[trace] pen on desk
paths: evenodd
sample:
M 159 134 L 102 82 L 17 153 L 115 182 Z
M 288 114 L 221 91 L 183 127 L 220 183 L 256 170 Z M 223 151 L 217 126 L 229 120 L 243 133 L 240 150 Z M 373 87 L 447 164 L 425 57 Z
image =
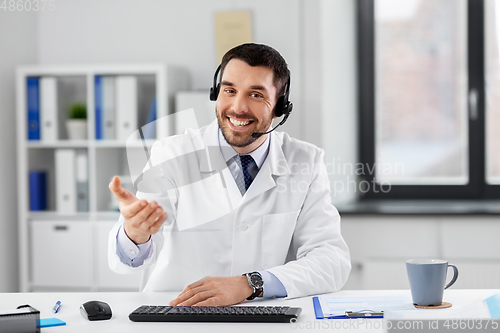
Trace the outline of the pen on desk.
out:
M 59 312 L 57 311 L 59 311 L 61 306 L 61 302 L 59 301 L 57 301 L 52 310 L 52 311 L 54 314 Z

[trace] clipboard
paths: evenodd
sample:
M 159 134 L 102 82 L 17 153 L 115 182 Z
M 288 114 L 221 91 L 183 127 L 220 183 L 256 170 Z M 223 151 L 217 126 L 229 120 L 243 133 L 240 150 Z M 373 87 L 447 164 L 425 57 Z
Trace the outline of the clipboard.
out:
M 319 299 L 318 297 L 313 297 L 313 303 L 316 319 L 352 319 L 363 318 L 368 319 L 372 318 L 374 319 L 379 318 L 383 318 L 383 312 L 361 312 L 363 311 L 358 312 L 346 311 L 344 315 L 328 316 L 324 316 Z

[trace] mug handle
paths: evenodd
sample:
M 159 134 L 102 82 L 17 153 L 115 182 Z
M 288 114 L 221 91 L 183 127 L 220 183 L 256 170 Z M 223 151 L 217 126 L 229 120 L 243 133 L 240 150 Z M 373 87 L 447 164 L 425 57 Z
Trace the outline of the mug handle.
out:
M 456 281 L 458 277 L 458 270 L 456 266 L 454 265 L 448 264 L 448 269 L 449 267 L 453 268 L 454 272 L 454 275 L 451 281 L 445 286 L 445 290 L 452 286 Z

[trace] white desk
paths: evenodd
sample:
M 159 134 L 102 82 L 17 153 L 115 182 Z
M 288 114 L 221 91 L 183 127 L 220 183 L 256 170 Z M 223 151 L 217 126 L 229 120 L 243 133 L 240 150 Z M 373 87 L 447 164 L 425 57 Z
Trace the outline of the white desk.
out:
M 39 310 L 42 318 L 56 317 L 66 322 L 66 326 L 43 328 L 42 333 L 60 333 L 69 332 L 73 333 L 86 332 L 96 333 L 109 332 L 131 333 L 178 332 L 186 333 L 191 332 L 248 332 L 257 333 L 274 332 L 313 331 L 317 330 L 324 331 L 347 332 L 357 331 L 370 332 L 383 332 L 382 325 L 374 325 L 375 321 L 380 323 L 383 319 L 370 319 L 370 327 L 365 324 L 360 324 L 356 327 L 349 327 L 342 329 L 334 329 L 333 321 L 321 320 L 316 320 L 311 297 L 292 299 L 259 300 L 245 303 L 244 305 L 276 305 L 297 306 L 303 308 L 296 324 L 272 323 L 143 323 L 132 322 L 128 319 L 128 315 L 139 306 L 144 304 L 153 305 L 167 305 L 169 301 L 175 297 L 177 293 L 97 293 L 20 293 L 0 294 L 0 309 L 15 309 L 18 305 L 28 304 Z M 500 293 L 500 290 L 451 290 L 445 291 L 444 300 L 453 304 L 452 308 L 438 311 L 450 311 L 478 299 L 483 299 L 496 293 Z M 80 305 L 90 300 L 100 300 L 109 304 L 113 313 L 112 319 L 103 321 L 90 322 L 82 317 L 79 310 Z M 363 291 L 351 291 L 347 290 L 336 293 L 343 296 L 385 296 L 403 295 L 411 301 L 410 290 L 397 291 L 393 290 Z M 53 315 L 51 310 L 57 300 L 63 302 L 59 314 Z

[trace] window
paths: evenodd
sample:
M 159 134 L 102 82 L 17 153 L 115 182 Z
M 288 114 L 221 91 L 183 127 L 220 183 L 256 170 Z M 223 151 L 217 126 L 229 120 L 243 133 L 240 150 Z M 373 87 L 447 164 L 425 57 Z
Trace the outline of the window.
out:
M 485 78 L 486 84 L 486 164 L 486 169 L 487 173 L 486 178 L 487 184 L 500 184 L 500 1 L 488 0 L 485 3 L 485 31 L 486 51 L 485 58 L 486 74 Z
M 500 4 L 494 0 L 358 0 L 358 39 L 360 134 L 360 160 L 371 173 L 364 175 L 366 181 L 375 185 L 365 194 L 365 198 L 409 198 L 413 199 L 450 198 L 477 198 L 500 197 L 500 89 Z

